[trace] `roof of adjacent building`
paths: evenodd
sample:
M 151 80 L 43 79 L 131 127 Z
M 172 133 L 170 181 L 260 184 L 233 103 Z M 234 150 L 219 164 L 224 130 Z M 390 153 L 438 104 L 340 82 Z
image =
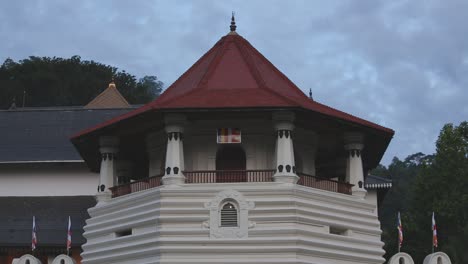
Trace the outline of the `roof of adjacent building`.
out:
M 85 241 L 83 234 L 83 228 L 86 220 L 89 216 L 86 209 L 93 207 L 96 203 L 94 197 L 90 196 L 73 196 L 59 197 L 55 197 L 0 197 L 0 208 L 2 208 L 2 217 L 0 217 L 0 248 L 31 246 L 32 222 L 32 217 L 35 215 L 38 241 L 38 248 L 45 247 L 61 247 L 65 248 L 66 242 L 68 222 L 69 215 L 71 219 L 72 243 L 73 247 L 81 246 Z
M 149 111 L 161 110 L 190 109 L 210 109 L 217 108 L 228 109 L 251 108 L 296 108 L 308 110 L 334 118 L 371 128 L 392 136 L 395 131 L 335 109 L 310 99 L 291 81 L 257 50 L 245 39 L 234 31 L 230 33 L 223 37 L 205 54 L 170 86 L 160 97 L 140 108 L 75 134 L 72 138 L 76 138 Z
M 83 107 L 89 109 L 110 108 L 128 108 L 131 106 L 128 102 L 121 94 L 116 87 L 115 83 L 112 81 L 107 88 L 90 102 Z
M 126 113 L 136 107 L 120 109 L 83 109 L 83 107 L 53 107 L 49 108 L 21 108 L 14 110 L 10 110 L 0 111 L 0 163 L 44 162 L 77 161 L 82 161 L 81 157 L 69 140 L 70 135 L 78 131 L 97 124 L 114 117 Z
M 365 178 L 365 183 L 364 185 L 366 189 L 387 189 L 392 187 L 392 180 L 378 176 L 372 175 L 367 175 L 366 180 Z

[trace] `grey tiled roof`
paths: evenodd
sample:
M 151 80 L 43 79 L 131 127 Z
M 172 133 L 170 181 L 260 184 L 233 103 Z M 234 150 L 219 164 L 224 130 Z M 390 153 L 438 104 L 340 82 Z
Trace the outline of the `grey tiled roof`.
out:
M 135 107 L 123 109 L 84 109 L 81 107 L 67 107 L 65 108 L 36 108 L 7 111 L 0 111 L 0 163 L 23 162 L 64 161 L 81 161 L 82 159 L 68 138 L 79 131 L 135 109 Z
M 372 175 L 367 175 L 366 179 L 365 180 L 365 188 L 368 189 L 387 189 L 392 187 L 392 180 L 378 176 Z
M 83 235 L 83 228 L 85 221 L 89 216 L 87 212 L 88 208 L 93 207 L 96 203 L 94 197 L 90 196 L 80 196 L 60 197 L 57 196 L 53 197 L 0 197 L 0 206 L 2 213 L 0 219 L 0 248 L 5 247 L 30 247 L 31 243 L 32 225 L 32 216 L 34 215 L 36 219 L 38 242 L 38 248 L 43 247 L 58 246 L 65 247 L 68 222 L 68 216 L 71 216 L 72 226 L 72 243 L 73 247 L 80 246 L 85 242 Z

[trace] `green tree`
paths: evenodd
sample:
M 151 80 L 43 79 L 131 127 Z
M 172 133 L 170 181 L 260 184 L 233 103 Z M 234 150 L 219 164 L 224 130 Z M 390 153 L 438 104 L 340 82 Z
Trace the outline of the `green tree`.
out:
M 17 106 L 22 106 L 24 96 L 25 106 L 58 106 L 85 105 L 106 88 L 113 77 L 119 90 L 131 104 L 141 104 L 149 102 L 162 92 L 163 83 L 154 76 L 145 76 L 137 81 L 135 76 L 111 66 L 92 61 L 81 60 L 80 56 L 74 56 L 70 58 L 44 57 L 36 57 L 32 56 L 18 62 L 8 59 L 0 66 L 0 109 L 8 108 L 15 97 Z
M 382 239 L 385 244 L 384 248 L 386 252 L 385 258 L 388 259 L 397 252 L 398 247 L 397 242 L 397 213 L 400 211 L 404 228 L 405 240 L 402 250 L 406 252 L 412 253 L 407 241 L 413 237 L 407 231 L 407 226 L 411 223 L 409 218 L 413 196 L 411 190 L 416 178 L 425 163 L 429 163 L 433 156 L 420 153 L 416 153 L 406 157 L 403 161 L 394 156 L 391 164 L 387 168 L 380 164 L 371 174 L 384 177 L 390 177 L 392 180 L 392 187 L 386 195 L 379 212 L 379 219 L 381 223 L 382 231 Z
M 416 179 L 413 190 L 414 196 L 411 209 L 413 217 L 410 230 L 418 241 L 414 241 L 410 246 L 417 250 L 415 260 L 421 262 L 424 255 L 431 253 L 431 214 L 435 211 L 439 240 L 439 249 L 449 254 L 454 263 L 468 263 L 468 255 L 465 249 L 468 243 L 468 122 L 464 121 L 458 127 L 451 124 L 445 125 L 441 131 L 436 144 L 436 152 L 431 163 L 426 164 Z

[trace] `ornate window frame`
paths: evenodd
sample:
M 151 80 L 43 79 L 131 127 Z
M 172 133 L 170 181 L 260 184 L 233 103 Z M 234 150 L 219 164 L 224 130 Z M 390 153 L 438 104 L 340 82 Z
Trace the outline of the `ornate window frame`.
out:
M 248 229 L 254 227 L 256 223 L 248 221 L 248 211 L 254 208 L 254 202 L 246 200 L 242 194 L 236 190 L 228 189 L 220 192 L 210 201 L 205 203 L 205 208 L 210 209 L 210 216 L 209 220 L 204 222 L 202 225 L 210 230 L 210 238 L 215 239 L 224 239 L 226 238 L 239 239 L 248 237 Z M 221 226 L 221 210 L 226 203 L 231 203 L 236 207 L 238 220 L 237 226 Z

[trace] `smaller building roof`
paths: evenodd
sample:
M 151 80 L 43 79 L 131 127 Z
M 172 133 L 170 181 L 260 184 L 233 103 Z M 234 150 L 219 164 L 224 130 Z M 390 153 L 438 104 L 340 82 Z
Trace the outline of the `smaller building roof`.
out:
M 367 175 L 366 179 L 365 180 L 365 185 L 364 185 L 366 189 L 388 189 L 392 187 L 392 180 L 378 176 L 372 175 Z
M 128 102 L 121 94 L 116 87 L 116 86 L 113 80 L 104 91 L 93 99 L 93 100 L 83 107 L 87 109 L 112 108 L 128 108 L 131 106 Z
M 119 115 L 126 113 L 136 108 L 132 106 L 131 108 L 108 109 L 83 109 L 83 107 L 60 107 L 38 108 L 18 108 L 14 110 L 6 110 L 0 111 L 0 163 L 50 162 L 59 162 L 82 161 L 82 159 L 77 151 L 70 142 L 69 136 L 78 131 L 88 127 L 92 126 Z
M 65 248 L 67 235 L 68 217 L 71 216 L 72 244 L 73 247 L 81 246 L 85 241 L 83 234 L 83 228 L 86 220 L 89 216 L 86 209 L 93 207 L 96 203 L 93 196 L 81 196 L 57 197 L 0 197 L 0 207 L 3 213 L 0 219 L 0 249 L 15 247 L 30 247 L 31 243 L 32 223 L 32 217 L 35 216 L 36 222 L 38 241 L 38 248 L 45 247 L 61 247 Z

